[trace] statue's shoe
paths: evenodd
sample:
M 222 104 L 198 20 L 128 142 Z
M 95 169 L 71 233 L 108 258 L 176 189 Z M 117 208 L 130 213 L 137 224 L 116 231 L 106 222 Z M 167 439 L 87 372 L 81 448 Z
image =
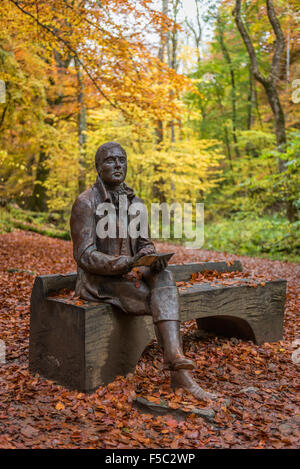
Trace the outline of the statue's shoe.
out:
M 164 366 L 165 369 L 172 371 L 183 370 L 181 369 L 189 370 L 193 370 L 195 367 L 194 363 L 192 360 L 188 359 L 185 357 L 177 357 L 174 361 L 166 363 Z
M 217 394 L 206 391 L 200 387 L 192 377 L 189 372 L 189 371 L 185 369 L 175 371 L 171 371 L 171 386 L 174 390 L 177 388 L 182 388 L 189 392 L 196 398 L 200 400 L 217 400 L 219 396 Z

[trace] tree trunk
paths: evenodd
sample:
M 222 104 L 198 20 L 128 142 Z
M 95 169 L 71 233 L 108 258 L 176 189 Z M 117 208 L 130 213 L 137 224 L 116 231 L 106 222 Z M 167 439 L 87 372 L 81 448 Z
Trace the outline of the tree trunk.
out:
M 193 36 L 196 50 L 197 58 L 197 64 L 199 68 L 201 61 L 201 54 L 200 50 L 202 38 L 202 30 L 200 14 L 199 5 L 197 0 L 195 0 L 196 14 L 196 26 L 193 21 L 189 21 L 186 17 L 185 22 L 188 28 L 191 32 Z
M 47 157 L 44 151 L 41 149 L 38 162 L 33 192 L 28 205 L 29 210 L 36 211 L 41 211 L 43 212 L 47 211 L 47 196 L 46 189 L 44 185 L 49 173 L 49 169 L 47 168 L 45 164 L 47 160 Z
M 167 48 L 168 38 L 168 33 L 165 32 L 163 28 L 161 29 L 160 38 L 160 45 L 158 53 L 158 57 L 161 62 L 165 62 L 165 53 Z M 158 120 L 157 123 L 156 134 L 157 140 L 157 144 L 160 144 L 163 140 L 164 137 L 163 132 L 163 125 L 162 121 Z M 168 0 L 162 0 L 162 12 L 166 17 L 168 14 Z
M 275 126 L 276 140 L 278 151 L 284 153 L 286 148 L 287 138 L 286 140 L 285 117 L 281 104 L 277 90 L 273 83 L 268 81 L 265 85 L 265 89 L 268 99 L 268 100 L 273 112 L 275 122 Z M 285 168 L 285 161 L 280 159 L 279 164 L 279 168 L 282 172 Z
M 254 79 L 251 68 L 251 65 L 249 65 L 249 84 L 248 105 L 248 109 L 247 126 L 247 130 L 251 130 L 252 127 L 254 122 L 254 111 L 256 100 Z
M 285 117 L 283 109 L 280 100 L 277 88 L 277 83 L 280 72 L 281 65 L 281 61 L 285 46 L 285 39 L 273 5 L 273 0 L 266 0 L 268 18 L 276 37 L 275 45 L 270 73 L 266 78 L 259 69 L 256 53 L 252 41 L 241 17 L 241 4 L 242 0 L 235 0 L 235 7 L 233 11 L 237 27 L 246 47 L 251 63 L 252 72 L 257 81 L 261 83 L 265 90 L 269 104 L 272 110 L 274 118 L 277 148 L 280 153 L 285 153 L 287 140 L 286 138 Z M 296 216 L 296 209 L 292 201 L 286 202 L 286 213 L 289 221 L 294 221 Z M 278 169 L 280 173 L 286 170 L 286 161 L 282 158 L 278 158 Z
M 232 135 L 236 157 L 239 159 L 240 155 L 238 147 L 237 132 L 237 122 L 236 89 L 235 74 L 231 58 L 228 50 L 225 43 L 224 38 L 224 29 L 222 21 L 219 15 L 217 17 L 218 32 L 218 36 L 219 42 L 223 56 L 229 67 L 231 82 L 231 90 L 232 112 Z
M 168 53 L 168 63 L 169 67 L 176 71 L 177 71 L 178 67 L 177 58 L 178 36 L 178 29 L 175 23 L 175 25 L 170 36 L 170 41 L 168 41 L 168 45 L 167 49 Z M 177 20 L 179 8 L 179 0 L 172 0 L 171 2 L 172 6 L 173 20 L 177 24 Z M 174 121 L 171 121 L 170 125 L 171 137 L 171 142 L 174 143 L 175 141 L 175 130 Z M 172 90 L 170 93 L 171 99 L 174 94 Z
M 163 142 L 163 122 L 161 120 L 157 120 L 156 129 L 155 128 L 156 138 L 156 142 L 158 145 Z
M 168 43 L 168 34 L 161 28 L 160 39 L 160 45 L 158 53 L 158 57 L 161 62 L 165 62 L 165 54 L 167 49 Z M 153 197 L 160 202 L 165 202 L 165 196 L 161 189 L 161 187 L 164 182 L 161 177 L 153 186 L 152 191 Z M 163 142 L 164 138 L 164 129 L 162 120 L 157 120 L 155 132 L 156 134 L 156 141 L 157 145 Z M 168 14 L 168 0 L 162 0 L 162 13 L 167 16 Z M 154 165 L 154 172 L 158 171 L 158 165 Z
M 224 131 L 224 139 L 228 157 L 230 169 L 232 170 L 232 158 L 230 144 L 228 132 L 228 130 L 225 123 L 224 127 L 223 125 Z M 216 94 L 217 98 L 217 102 L 220 110 L 221 116 L 224 116 L 224 106 L 223 106 L 220 92 L 218 88 L 219 87 L 215 85 Z
M 87 129 L 86 112 L 86 108 L 84 104 L 84 85 L 82 73 L 80 64 L 76 56 L 74 59 L 77 73 L 77 81 L 78 89 L 77 94 L 78 112 L 77 119 L 78 139 L 80 156 L 79 159 L 80 170 L 79 174 L 78 187 L 79 193 L 83 192 L 86 187 L 85 179 L 86 165 L 86 133 Z
M 271 108 L 273 113 L 275 124 L 275 130 L 277 145 L 280 152 L 284 152 L 286 143 L 285 119 L 278 93 L 276 85 L 280 69 L 281 58 L 284 48 L 284 36 L 281 29 L 280 24 L 275 14 L 272 0 L 266 0 L 269 19 L 276 36 L 276 40 L 275 49 L 272 61 L 272 65 L 270 73 L 268 77 L 263 76 L 259 70 L 256 53 L 250 37 L 244 25 L 241 15 L 241 0 L 236 0 L 235 8 L 233 12 L 237 26 L 246 47 L 250 59 L 253 76 L 263 85 Z

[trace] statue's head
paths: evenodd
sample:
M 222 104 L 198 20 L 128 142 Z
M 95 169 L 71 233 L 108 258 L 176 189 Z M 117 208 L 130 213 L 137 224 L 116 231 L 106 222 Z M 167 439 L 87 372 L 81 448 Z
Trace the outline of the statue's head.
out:
M 115 142 L 109 142 L 100 146 L 97 151 L 95 157 L 95 162 L 97 171 L 100 177 L 105 184 L 112 187 L 117 186 L 125 180 L 127 171 L 127 156 L 125 150 L 121 146 L 121 145 Z

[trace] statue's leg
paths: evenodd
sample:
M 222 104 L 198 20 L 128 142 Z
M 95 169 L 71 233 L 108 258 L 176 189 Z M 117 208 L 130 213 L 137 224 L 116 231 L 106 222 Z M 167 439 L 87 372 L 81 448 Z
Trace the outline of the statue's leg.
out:
M 215 399 L 218 397 L 214 394 L 203 390 L 196 382 L 193 378 L 189 370 L 194 368 L 193 362 L 185 357 L 183 353 L 180 332 L 180 317 L 179 298 L 178 291 L 171 272 L 166 269 L 153 275 L 150 270 L 145 271 L 143 277 L 150 289 L 150 307 L 154 323 L 163 348 L 165 365 L 171 372 L 171 385 L 174 389 L 179 388 L 183 388 L 188 391 L 198 399 L 202 400 Z
M 159 347 L 163 350 L 163 340 L 158 327 L 157 324 L 154 323 L 154 328 L 157 341 Z
M 182 350 L 180 331 L 179 297 L 177 288 L 171 272 L 166 269 L 158 273 L 153 273 L 149 270 L 144 273 L 143 278 L 150 289 L 150 307 L 159 344 L 163 347 L 165 367 L 172 370 L 185 369 L 194 369 L 193 362 L 185 357 Z
M 126 314 L 135 315 L 152 315 L 150 308 L 150 289 L 142 280 L 137 287 L 134 281 L 121 277 L 108 277 L 103 279 L 99 288 L 100 293 L 99 298 L 103 301 L 118 307 L 122 311 Z
M 143 279 L 140 283 L 139 288 L 136 288 L 135 284 L 123 278 L 108 278 L 106 282 L 101 284 L 101 290 L 103 294 L 103 299 L 108 302 L 117 306 L 127 314 L 140 315 L 152 315 L 155 327 L 163 349 L 165 365 L 171 370 L 171 384 L 173 388 L 183 388 L 190 392 L 198 399 L 213 399 L 214 395 L 203 390 L 198 385 L 194 380 L 189 370 L 193 368 L 193 362 L 185 357 L 182 350 L 180 332 L 179 299 L 177 288 L 172 275 L 167 269 L 157 274 L 152 274 L 149 269 L 145 269 Z

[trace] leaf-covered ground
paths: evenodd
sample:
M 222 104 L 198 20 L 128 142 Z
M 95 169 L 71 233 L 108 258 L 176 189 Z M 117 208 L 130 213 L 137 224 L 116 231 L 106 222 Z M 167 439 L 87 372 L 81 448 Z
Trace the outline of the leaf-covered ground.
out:
M 260 278 L 284 278 L 288 280 L 288 289 L 285 316 L 284 338 L 280 342 L 258 346 L 246 341 L 218 337 L 196 338 L 196 326 L 193 321 L 183 325 L 185 354 L 196 362 L 197 366 L 194 376 L 203 387 L 217 392 L 221 397 L 213 406 L 215 413 L 214 424 L 208 423 L 194 414 L 188 415 L 184 421 L 169 415 L 156 417 L 136 410 L 131 404 L 137 395 L 157 403 L 162 397 L 174 409 L 179 407 L 188 410 L 194 407 L 206 407 L 205 402 L 197 402 L 190 394 L 179 392 L 174 394 L 169 386 L 168 374 L 162 371 L 162 356 L 155 342 L 151 343 L 142 356 L 134 374 L 117 378 L 114 382 L 90 395 L 68 390 L 37 375 L 33 376 L 28 373 L 29 319 L 30 294 L 35 276 L 39 274 L 66 273 L 75 270 L 70 242 L 49 238 L 33 233 L 16 231 L 0 235 L 0 296 L 1 300 L 0 327 L 0 337 L 6 344 L 6 364 L 0 364 L 0 448 L 226 448 L 299 448 L 300 411 L 297 402 L 297 386 L 299 382 L 299 365 L 294 363 L 291 356 L 295 349 L 295 340 L 300 338 L 299 326 L 299 299 L 297 304 L 297 289 L 299 285 L 300 266 L 296 264 L 206 251 L 192 251 L 176 245 L 175 263 L 240 258 L 246 270 L 250 270 Z M 170 251 L 170 245 L 158 244 L 158 251 Z

